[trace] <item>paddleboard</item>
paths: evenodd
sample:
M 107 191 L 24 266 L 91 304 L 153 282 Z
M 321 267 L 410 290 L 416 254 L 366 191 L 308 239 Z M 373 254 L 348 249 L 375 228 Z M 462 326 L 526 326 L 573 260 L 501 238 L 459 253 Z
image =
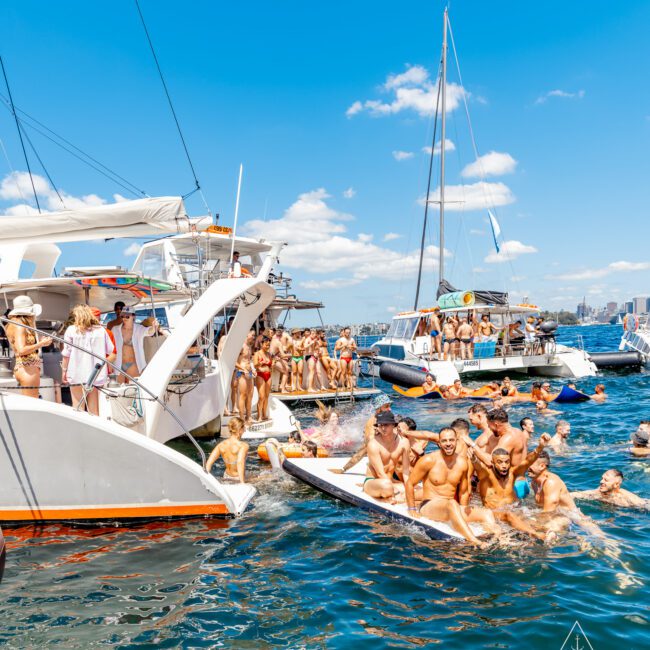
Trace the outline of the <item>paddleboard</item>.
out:
M 551 402 L 564 403 L 573 403 L 587 401 L 591 399 L 589 395 L 565 385 L 561 389 L 558 395 L 557 394 Z
M 412 516 L 404 503 L 394 505 L 372 498 L 363 491 L 362 486 L 366 474 L 367 462 L 365 458 L 344 474 L 334 474 L 329 470 L 342 467 L 350 457 L 322 458 L 315 459 L 311 458 L 287 459 L 286 457 L 281 460 L 284 471 L 311 486 L 337 499 L 401 523 L 415 526 L 423 531 L 430 537 L 436 539 L 465 541 L 463 537 L 448 524 L 431 520 L 425 517 L 417 518 Z M 478 536 L 485 534 L 482 527 L 476 524 L 471 524 L 472 531 Z

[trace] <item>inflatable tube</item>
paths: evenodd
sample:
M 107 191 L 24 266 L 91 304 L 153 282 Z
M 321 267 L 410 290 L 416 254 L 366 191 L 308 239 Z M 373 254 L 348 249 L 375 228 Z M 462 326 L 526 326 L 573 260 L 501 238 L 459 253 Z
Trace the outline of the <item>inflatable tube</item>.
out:
M 471 291 L 457 291 L 441 295 L 438 299 L 438 306 L 442 309 L 472 307 L 475 302 L 475 294 Z
M 390 361 L 384 361 L 379 368 L 379 374 L 380 378 L 388 383 L 408 388 L 417 386 L 421 386 L 424 382 L 427 372 L 417 368 L 407 366 Z
M 444 399 L 440 392 L 436 390 L 427 393 L 426 394 L 421 386 L 414 387 L 406 390 L 401 388 L 397 385 L 393 385 L 393 389 L 398 393 L 403 396 L 411 398 L 420 399 Z
M 576 403 L 586 401 L 592 399 L 587 395 L 577 390 L 564 385 L 558 394 L 550 402 L 565 403 Z
M 589 353 L 590 360 L 599 368 L 622 369 L 626 368 L 639 367 L 644 363 L 643 355 L 635 351 L 616 351 L 612 352 Z
M 301 458 L 302 454 L 301 445 L 297 443 L 283 443 L 279 446 L 286 458 Z M 266 443 L 262 443 L 257 447 L 257 452 L 260 459 L 266 462 L 270 462 L 269 454 Z M 328 453 L 323 447 L 318 447 L 317 452 L 318 457 L 321 458 L 329 457 Z

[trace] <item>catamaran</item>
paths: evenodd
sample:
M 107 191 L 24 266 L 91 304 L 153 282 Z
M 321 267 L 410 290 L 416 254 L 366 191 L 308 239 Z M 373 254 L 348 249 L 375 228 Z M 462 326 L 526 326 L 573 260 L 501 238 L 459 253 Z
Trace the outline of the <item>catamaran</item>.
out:
M 53 336 L 55 326 L 66 320 L 73 305 L 84 302 L 107 312 L 117 300 L 158 313 L 161 309 L 171 314 L 180 305 L 184 306 L 169 334 L 154 347 L 142 375 L 125 383 L 111 382 L 101 390 L 99 417 L 57 401 L 56 361 L 59 350 L 44 353 L 44 368 L 55 368 L 41 378 L 40 400 L 22 395 L 6 363 L 0 368 L 0 435 L 3 445 L 0 462 L 4 488 L 0 491 L 0 521 L 117 520 L 204 515 L 241 515 L 256 491 L 248 484 L 223 484 L 205 470 L 205 454 L 191 432 L 211 425 L 225 409 L 234 365 L 248 330 L 275 298 L 275 290 L 266 280 L 273 257 L 269 256 L 253 276 L 215 279 L 199 292 L 139 273 L 102 269 L 74 269 L 57 278 L 52 271 L 60 253 L 57 243 L 174 234 L 193 231 L 181 198 L 162 197 L 37 216 L 3 217 L 0 221 L 0 294 L 9 308 L 14 297 L 25 294 L 44 308 L 36 328 L 36 336 Z M 200 347 L 216 315 L 228 309 L 233 320 L 218 359 Z M 193 442 L 199 463 L 163 444 L 181 435 Z M 35 267 L 30 278 L 18 278 L 22 262 L 31 261 Z M 125 373 L 103 358 L 95 361 L 108 364 L 115 376 Z M 279 403 L 277 417 L 291 418 L 287 408 Z
M 546 324 L 528 345 L 510 340 L 511 324 L 520 322 L 522 333 L 527 317 L 539 315 L 540 309 L 531 303 L 512 304 L 506 292 L 494 291 L 458 291 L 448 283 L 445 277 L 445 146 L 439 146 L 440 164 L 440 195 L 437 201 L 431 201 L 431 184 L 434 155 L 439 154 L 436 145 L 438 117 L 440 121 L 440 143 L 446 143 L 446 102 L 448 34 L 450 30 L 448 12 L 445 8 L 440 74 L 438 80 L 438 94 L 440 106 L 436 106 L 436 113 L 422 234 L 418 280 L 413 310 L 396 314 L 387 334 L 371 346 L 377 353 L 372 370 L 387 381 L 398 383 L 406 377 L 400 369 L 415 369 L 433 374 L 438 384 L 450 385 L 459 378 L 519 373 L 548 376 L 567 377 L 593 376 L 596 372 L 596 367 L 585 351 L 558 344 L 555 340 L 553 324 Z M 473 319 L 487 314 L 499 333 L 472 343 L 471 359 L 440 359 L 432 348 L 431 325 L 432 308 L 419 308 L 420 290 L 429 207 L 433 203 L 439 204 L 439 271 L 437 297 L 439 312 L 444 317 L 458 316 Z M 497 242 L 494 216 L 490 213 L 490 218 Z M 417 382 L 421 375 L 412 373 L 408 376 Z

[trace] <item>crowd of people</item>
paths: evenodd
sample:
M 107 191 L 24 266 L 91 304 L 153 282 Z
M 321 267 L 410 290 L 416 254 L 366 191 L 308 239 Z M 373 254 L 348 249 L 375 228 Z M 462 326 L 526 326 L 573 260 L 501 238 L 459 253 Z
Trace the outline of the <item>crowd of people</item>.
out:
M 543 330 L 544 318 L 530 316 L 523 320 L 519 320 L 500 327 L 493 323 L 488 314 L 479 315 L 473 310 L 469 310 L 466 316 L 458 312 L 442 313 L 437 306 L 431 312 L 428 318 L 420 321 L 418 335 L 430 337 L 429 360 L 464 360 L 473 359 L 476 343 L 485 343 L 491 341 L 500 344 L 502 354 L 507 355 L 517 352 L 524 354 L 536 354 L 543 353 L 552 337 Z
M 582 514 L 575 504 L 575 499 L 596 499 L 615 505 L 631 507 L 650 507 L 650 502 L 622 488 L 623 473 L 615 467 L 605 472 L 597 489 L 571 493 L 560 476 L 551 471 L 552 455 L 564 453 L 568 449 L 571 427 L 566 420 L 557 421 L 553 436 L 545 432 L 534 445 L 535 423 L 531 417 L 525 417 L 514 427 L 505 408 L 475 403 L 468 409 L 467 418 L 458 418 L 438 431 L 419 430 L 412 418 L 397 417 L 391 409 L 391 400 L 382 395 L 364 429 L 364 444 L 341 469 L 330 470 L 336 473 L 345 473 L 367 456 L 367 468 L 362 490 L 372 497 L 393 503 L 405 501 L 411 515 L 448 523 L 472 544 L 485 546 L 486 542 L 476 536 L 470 524 L 480 523 L 487 534 L 498 536 L 502 534 L 502 522 L 533 538 L 551 543 L 572 521 L 600 538 L 604 535 L 593 521 Z M 640 457 L 650 456 L 650 421 L 643 421 L 632 437 L 631 454 Z M 522 500 L 532 491 L 538 508 L 535 512 L 522 507 Z M 426 454 L 428 443 L 434 443 L 439 449 Z M 472 427 L 479 433 L 474 439 L 470 434 Z
M 236 362 L 231 384 L 229 415 L 239 415 L 248 426 L 253 420 L 262 421 L 268 419 L 269 398 L 272 388 L 273 372 L 277 371 L 278 383 L 276 387 L 279 392 L 284 394 L 305 392 L 316 393 L 330 389 L 354 390 L 356 383 L 355 362 L 354 357 L 357 345 L 348 328 L 342 329 L 334 347 L 333 356 L 329 351 L 327 339 L 324 331 L 309 328 L 288 330 L 279 325 L 277 328 L 265 328 L 257 335 L 254 329 L 250 331 L 241 349 Z M 257 412 L 252 413 L 253 394 L 256 387 L 258 392 Z
M 159 324 L 153 317 L 141 324 L 135 322 L 135 311 L 120 301 L 114 304 L 115 318 L 103 326 L 99 309 L 83 304 L 75 305 L 69 315 L 56 334 L 64 343 L 56 342 L 53 337 L 39 335 L 36 331 L 36 320 L 42 313 L 42 306 L 33 302 L 29 296 L 23 295 L 13 299 L 13 308 L 8 311 L 4 329 L 11 349 L 14 355 L 14 376 L 24 395 L 35 398 L 39 397 L 43 367 L 43 350 L 50 350 L 61 359 L 59 368 L 51 364 L 47 371 L 53 382 L 57 401 L 61 401 L 60 386 L 69 386 L 72 406 L 95 415 L 99 412 L 98 390 L 107 383 L 109 374 L 114 373 L 112 366 L 122 370 L 116 377 L 118 382 L 124 383 L 138 377 L 147 365 L 145 356 L 144 339 L 160 332 Z M 101 363 L 97 367 L 99 359 L 107 361 L 112 365 Z

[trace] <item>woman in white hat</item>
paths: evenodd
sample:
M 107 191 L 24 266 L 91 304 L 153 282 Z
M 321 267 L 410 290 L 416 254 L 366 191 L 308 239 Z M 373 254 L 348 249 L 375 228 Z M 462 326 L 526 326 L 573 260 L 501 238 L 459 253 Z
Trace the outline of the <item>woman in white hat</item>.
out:
M 34 328 L 36 317 L 40 315 L 42 310 L 41 305 L 35 304 L 29 296 L 24 295 L 16 297 L 13 301 L 13 308 L 9 315 L 10 322 L 5 328 L 9 342 L 14 352 L 15 360 L 13 374 L 22 389 L 22 395 L 38 398 L 39 394 L 41 366 L 42 362 L 38 352 L 42 348 L 51 344 L 52 338 L 46 337 L 38 340 L 36 333 L 21 326 L 21 324 Z

